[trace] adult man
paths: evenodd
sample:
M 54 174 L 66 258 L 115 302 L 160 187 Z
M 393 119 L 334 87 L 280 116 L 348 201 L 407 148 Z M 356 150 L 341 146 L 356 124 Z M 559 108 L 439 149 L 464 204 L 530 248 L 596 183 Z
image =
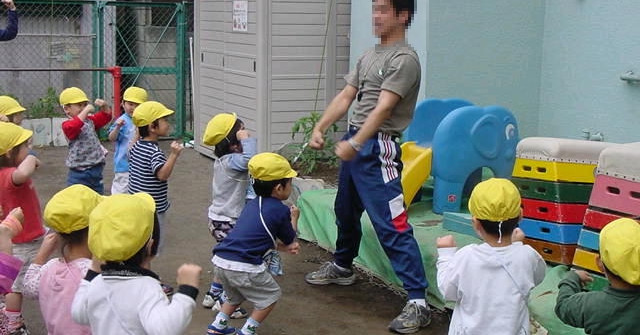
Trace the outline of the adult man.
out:
M 309 146 L 320 150 L 324 145 L 324 134 L 328 127 L 346 114 L 353 100 L 357 100 L 349 124 L 348 132 L 336 146 L 335 153 L 342 161 L 340 170 L 338 191 L 335 202 L 338 231 L 334 261 L 323 264 L 320 269 L 305 276 L 305 281 L 310 284 L 321 285 L 331 284 L 350 285 L 355 282 L 355 275 L 351 269 L 352 261 L 357 255 L 362 234 L 360 220 L 362 212 L 366 209 L 385 252 L 410 299 L 402 311 L 388 326 L 391 331 L 402 333 L 413 333 L 430 324 L 430 311 L 425 299 L 426 279 L 418 245 L 412 233 L 404 207 L 400 177 L 402 168 L 400 149 L 397 140 L 412 119 L 420 83 L 420 66 L 418 57 L 415 52 L 406 42 L 406 31 L 411 22 L 415 8 L 415 0 L 373 0 L 373 29 L 380 43 L 360 57 L 356 67 L 345 78 L 347 84 L 328 106 L 319 122 L 315 126 Z
M 0 29 L 0 41 L 6 41 L 11 40 L 15 38 L 18 32 L 18 16 L 16 11 L 16 7 L 12 0 L 2 0 L 2 3 L 7 7 L 8 11 L 8 24 L 6 30 Z

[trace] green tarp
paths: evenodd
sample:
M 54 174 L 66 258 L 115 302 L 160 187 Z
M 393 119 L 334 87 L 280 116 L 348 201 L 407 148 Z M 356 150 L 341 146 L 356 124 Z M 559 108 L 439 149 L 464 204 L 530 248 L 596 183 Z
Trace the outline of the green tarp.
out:
M 441 309 L 445 307 L 452 308 L 452 302 L 446 303 L 438 291 L 436 283 L 436 266 L 437 254 L 435 243 L 437 237 L 449 234 L 454 235 L 458 246 L 482 242 L 477 238 L 449 231 L 442 228 L 442 216 L 432 213 L 430 201 L 422 201 L 411 205 L 408 211 L 409 221 L 414 229 L 414 234 L 419 245 L 426 274 L 430 285 L 427 291 L 429 302 L 434 306 Z M 315 242 L 321 247 L 334 252 L 337 229 L 335 224 L 334 205 L 336 189 L 324 189 L 304 192 L 296 201 L 301 213 L 298 224 L 299 236 L 305 240 Z M 585 333 L 581 330 L 564 325 L 554 314 L 555 300 L 557 296 L 557 284 L 567 270 L 567 266 L 559 266 L 549 269 L 544 282 L 532 291 L 529 305 L 532 317 L 552 334 L 581 335 Z M 372 274 L 389 285 L 396 289 L 401 289 L 401 283 L 395 274 L 388 259 L 384 253 L 368 217 L 365 212 L 362 218 L 362 231 L 363 235 L 358 256 L 354 261 L 360 268 Z

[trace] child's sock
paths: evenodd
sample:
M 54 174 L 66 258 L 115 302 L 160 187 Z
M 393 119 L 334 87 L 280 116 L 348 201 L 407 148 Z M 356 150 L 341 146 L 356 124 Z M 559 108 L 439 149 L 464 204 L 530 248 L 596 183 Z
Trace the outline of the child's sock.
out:
M 242 334 L 251 335 L 257 334 L 256 333 L 257 329 L 260 325 L 260 323 L 253 319 L 249 317 L 245 323 L 241 330 Z
M 420 306 L 425 307 L 428 309 L 428 306 L 426 302 L 426 299 L 413 299 L 409 300 L 410 303 L 414 303 Z
M 7 318 L 8 322 L 8 329 L 10 332 L 16 330 L 22 326 L 23 326 L 24 322 L 22 316 L 21 311 L 11 311 L 6 309 L 5 308 L 4 313 Z
M 222 312 L 218 312 L 218 313 L 215 319 L 212 323 L 213 326 L 218 329 L 224 329 L 228 327 L 229 316 Z
M 210 288 L 208 292 L 212 297 L 217 298 L 222 294 L 223 290 L 223 288 L 221 284 L 220 283 L 212 282 L 210 286 Z

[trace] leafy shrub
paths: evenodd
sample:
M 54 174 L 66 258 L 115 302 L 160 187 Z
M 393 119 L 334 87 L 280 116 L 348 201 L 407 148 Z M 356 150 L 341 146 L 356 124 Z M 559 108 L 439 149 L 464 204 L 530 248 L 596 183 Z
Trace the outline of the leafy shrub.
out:
M 53 87 L 49 87 L 44 97 L 40 98 L 30 106 L 27 109 L 27 116 L 32 119 L 42 118 L 61 117 L 62 115 L 61 108 L 59 104 L 58 97 L 56 91 Z
M 306 174 L 312 173 L 318 168 L 323 165 L 338 166 L 338 160 L 334 153 L 334 148 L 335 144 L 334 135 L 338 129 L 337 125 L 333 124 L 329 127 L 325 135 L 325 144 L 322 150 L 309 149 L 308 144 L 311 139 L 313 130 L 316 124 L 321 119 L 321 114 L 317 112 L 313 112 L 308 116 L 302 117 L 296 121 L 292 127 L 292 140 L 297 134 L 301 134 L 303 141 L 299 148 L 290 159 L 292 164 Z

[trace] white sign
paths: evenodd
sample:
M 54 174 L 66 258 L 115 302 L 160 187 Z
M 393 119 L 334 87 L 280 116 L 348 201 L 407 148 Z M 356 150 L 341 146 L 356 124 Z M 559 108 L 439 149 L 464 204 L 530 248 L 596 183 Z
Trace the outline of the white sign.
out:
M 233 3 L 233 23 L 232 21 L 233 26 L 232 31 L 237 32 L 248 32 L 248 0 L 234 0 Z

